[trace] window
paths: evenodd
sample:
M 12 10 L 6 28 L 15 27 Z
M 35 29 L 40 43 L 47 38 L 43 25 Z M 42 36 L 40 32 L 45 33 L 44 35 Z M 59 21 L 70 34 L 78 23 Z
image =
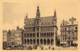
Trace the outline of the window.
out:
M 24 39 L 24 43 L 26 44 L 26 39 Z
M 26 37 L 26 34 L 24 34 L 24 37 Z
M 29 34 L 27 34 L 27 37 L 29 37 Z
M 35 44 L 35 39 L 33 39 L 33 44 Z
M 37 39 L 37 43 L 39 46 L 39 39 Z
M 29 44 L 29 39 L 27 39 L 27 44 Z
M 53 39 L 51 39 L 51 44 L 53 44 Z
M 47 38 L 49 35 L 49 33 L 47 33 Z
M 37 37 L 39 37 L 39 33 L 37 33 Z
M 68 28 L 65 28 L 65 32 L 67 29 Z
M 38 26 L 37 31 L 39 31 L 39 27 Z
M 37 24 L 39 24 L 39 21 L 37 21 Z
M 48 38 L 47 40 L 47 44 L 50 44 L 50 40 Z
M 33 27 L 33 31 L 35 31 L 35 27 Z
M 35 37 L 35 33 L 33 33 L 33 37 Z
M 43 44 L 43 40 L 41 38 L 40 43 Z
M 32 37 L 32 34 L 30 32 L 30 37 Z
M 53 35 L 53 33 L 51 33 L 51 38 Z
M 43 37 L 46 37 L 46 33 L 42 34 L 45 36 Z
M 30 44 L 32 44 L 32 39 L 30 39 Z
M 46 45 L 46 39 L 44 39 L 44 45 Z

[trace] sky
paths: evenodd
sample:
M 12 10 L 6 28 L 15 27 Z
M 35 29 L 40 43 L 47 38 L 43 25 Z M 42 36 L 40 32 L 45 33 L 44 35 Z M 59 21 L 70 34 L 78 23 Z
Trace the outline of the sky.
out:
M 57 14 L 57 19 L 58 23 L 57 21 L 58 27 L 60 25 L 63 19 L 66 20 L 67 20 L 73 16 L 73 17 L 77 18 L 77 21 L 79 21 L 80 17 L 79 19 L 80 14 L 79 16 L 80 10 L 80 0 L 18 0 L 20 1 L 16 0 L 8 1 L 9 0 L 4 0 L 3 5 L 3 27 L 4 25 L 3 29 L 13 29 L 17 27 L 15 26 L 18 26 L 22 28 L 23 28 L 24 24 L 24 19 L 27 14 L 28 16 L 28 18 L 35 18 L 36 13 L 36 9 L 38 5 L 40 8 L 41 17 L 42 16 L 53 16 L 54 14 L 54 10 L 56 10 Z

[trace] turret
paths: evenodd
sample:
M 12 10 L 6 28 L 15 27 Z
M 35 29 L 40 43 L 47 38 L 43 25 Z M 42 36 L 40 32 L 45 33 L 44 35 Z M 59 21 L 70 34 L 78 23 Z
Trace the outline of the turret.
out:
M 56 9 L 54 12 L 54 17 L 58 17 L 56 15 Z
M 27 14 L 24 20 L 24 24 L 26 24 L 28 19 L 28 15 Z
M 39 6 L 37 6 L 36 18 L 40 18 L 40 13 Z

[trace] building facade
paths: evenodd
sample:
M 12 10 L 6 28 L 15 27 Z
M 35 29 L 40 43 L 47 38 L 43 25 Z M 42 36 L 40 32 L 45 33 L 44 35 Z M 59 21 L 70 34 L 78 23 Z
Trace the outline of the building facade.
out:
M 27 48 L 30 47 L 34 48 L 37 47 L 48 47 L 46 48 L 54 47 L 56 43 L 55 40 L 57 38 L 55 38 L 57 35 L 57 22 L 56 11 L 54 11 L 54 16 L 41 17 L 40 14 L 39 6 L 37 7 L 36 18 L 28 18 L 28 17 L 27 15 L 24 21 L 24 25 L 25 23 L 24 27 L 23 40 L 23 46 Z
M 22 46 L 22 32 L 23 30 L 18 27 L 14 30 L 3 31 L 4 35 L 3 33 L 3 39 L 4 37 L 3 42 L 4 44 L 3 45 L 4 50 L 6 48 L 7 49 L 12 49 L 21 48 Z M 5 43 L 6 45 L 7 46 L 4 45 Z M 4 47 L 5 47 L 5 48 L 4 48 Z
M 60 27 L 61 29 L 60 28 L 61 35 L 61 39 L 60 44 L 61 42 L 62 46 L 66 46 L 70 47 L 73 46 L 77 46 L 78 42 L 77 44 L 78 36 L 78 24 L 76 23 L 74 23 L 75 18 L 71 17 L 73 18 L 70 18 L 70 22 L 66 21 L 63 21 L 63 22 Z
M 6 49 L 7 45 L 7 31 L 5 29 L 3 32 L 3 49 Z
M 68 20 L 70 21 L 67 21 L 63 20 L 60 26 L 60 34 L 57 33 L 58 29 L 57 24 L 57 17 L 56 10 L 54 11 L 54 15 L 52 16 L 47 16 L 43 17 L 41 16 L 39 6 L 37 6 L 37 9 L 35 18 L 28 18 L 28 16 L 25 17 L 24 22 L 24 29 L 17 27 L 16 29 L 8 30 L 9 31 L 5 30 L 3 32 L 3 49 L 7 49 L 11 50 L 11 49 L 15 50 L 15 49 L 19 50 L 17 49 L 23 50 L 27 50 L 31 49 L 29 50 L 36 49 L 46 50 L 53 49 L 54 51 L 54 48 L 57 49 L 55 48 L 68 47 L 66 48 L 71 47 L 77 47 L 78 45 L 78 24 L 76 23 L 76 19 L 73 17 Z

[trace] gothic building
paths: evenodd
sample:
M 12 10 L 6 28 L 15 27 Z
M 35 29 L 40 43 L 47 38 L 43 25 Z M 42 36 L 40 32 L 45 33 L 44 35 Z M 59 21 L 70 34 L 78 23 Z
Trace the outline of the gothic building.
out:
M 39 47 L 44 47 L 51 48 L 49 47 L 53 48 L 55 46 L 56 42 L 55 41 L 57 34 L 57 22 L 56 11 L 54 11 L 54 16 L 41 17 L 40 13 L 39 6 L 37 8 L 36 17 L 34 18 L 28 18 L 28 16 L 26 16 L 26 18 L 24 20 L 24 27 L 23 40 L 23 45 L 26 49 L 27 48 L 31 46 L 32 48 Z
M 25 17 L 24 22 L 24 29 L 17 27 L 16 29 L 8 30 L 9 31 L 5 30 L 3 32 L 3 49 L 7 49 L 11 50 L 11 49 L 15 50 L 15 49 L 19 50 L 17 49 L 23 50 L 27 50 L 31 49 L 30 50 L 34 49 L 38 49 L 38 48 L 42 50 L 43 48 L 43 50 L 48 49 L 49 51 L 49 49 L 53 50 L 54 48 L 57 49 L 55 48 L 70 47 L 77 47 L 78 45 L 77 41 L 78 39 L 78 25 L 75 20 L 77 20 L 73 17 L 68 20 L 70 21 L 67 21 L 63 20 L 60 26 L 60 32 L 59 36 L 57 33 L 58 29 L 57 24 L 57 19 L 56 10 L 54 11 L 54 15 L 52 16 L 47 16 L 43 17 L 41 16 L 39 6 L 37 6 L 37 9 L 35 18 L 28 18 L 28 16 Z
M 60 41 L 60 44 L 62 44 L 62 46 L 68 46 L 68 47 L 71 47 L 71 46 L 77 46 L 77 39 L 78 39 L 78 24 L 74 22 L 76 20 L 74 17 L 70 18 L 69 20 L 70 20 L 70 22 L 66 21 L 63 20 L 62 24 L 61 24 L 61 26 L 60 26 L 60 32 L 61 32 L 61 41 Z M 70 23 L 70 22 L 72 22 Z

